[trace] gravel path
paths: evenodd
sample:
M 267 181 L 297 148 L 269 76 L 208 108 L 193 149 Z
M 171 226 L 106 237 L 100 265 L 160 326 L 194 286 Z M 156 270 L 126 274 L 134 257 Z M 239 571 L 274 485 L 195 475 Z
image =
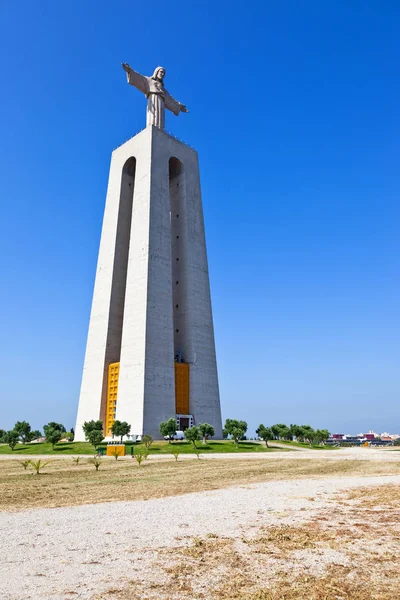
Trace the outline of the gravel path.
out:
M 361 448 L 357 447 L 345 448 L 341 448 L 333 450 L 318 450 L 296 447 L 292 447 L 290 452 L 281 452 L 277 451 L 273 452 L 207 453 L 201 454 L 202 459 L 235 460 L 241 459 L 262 460 L 271 460 L 294 459 L 298 460 L 307 459 L 323 459 L 346 460 L 350 459 L 363 460 L 381 460 L 400 461 L 400 450 L 396 450 L 392 448 Z M 35 460 L 40 459 L 50 460 L 54 458 L 71 460 L 71 457 L 77 456 L 77 454 L 44 455 L 20 455 L 11 454 L 0 454 L 0 460 L 20 459 L 25 458 Z M 156 455 L 152 453 L 147 460 L 171 460 L 172 455 L 165 453 Z M 196 455 L 181 453 L 178 460 L 197 460 Z M 132 456 L 128 455 L 117 460 L 132 460 Z M 288 448 L 283 444 L 276 444 L 276 448 L 283 449 Z M 104 457 L 105 460 L 114 460 L 114 457 Z M 91 455 L 81 455 L 85 458 L 90 458 Z M 201 444 L 199 448 L 201 452 Z
M 57 600 L 88 599 L 127 578 L 146 577 L 157 555 L 157 548 L 185 543 L 185 538 L 213 534 L 238 537 L 262 525 L 286 522 L 297 523 L 309 518 L 317 511 L 329 506 L 329 500 L 336 491 L 362 486 L 395 483 L 400 484 L 400 476 L 360 477 L 280 481 L 275 481 L 148 501 L 122 502 L 51 509 L 38 509 L 15 513 L 0 513 L 0 533 L 3 544 L 2 560 L 0 564 L 0 597 L 9 600 Z

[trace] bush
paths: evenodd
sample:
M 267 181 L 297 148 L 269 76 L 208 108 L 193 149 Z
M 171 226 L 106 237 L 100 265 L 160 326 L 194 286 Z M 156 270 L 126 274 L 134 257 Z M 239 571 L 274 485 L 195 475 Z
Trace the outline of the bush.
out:
M 88 459 L 88 461 L 89 463 L 94 465 L 96 470 L 97 471 L 98 471 L 102 461 L 102 459 L 97 457 L 95 457 Z

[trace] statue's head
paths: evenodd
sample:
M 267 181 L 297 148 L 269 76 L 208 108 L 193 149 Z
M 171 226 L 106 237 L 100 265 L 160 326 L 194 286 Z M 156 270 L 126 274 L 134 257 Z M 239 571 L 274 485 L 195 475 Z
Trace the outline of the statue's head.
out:
M 161 82 L 163 82 L 166 72 L 164 68 L 160 66 L 155 69 L 155 70 L 152 77 L 157 80 Z

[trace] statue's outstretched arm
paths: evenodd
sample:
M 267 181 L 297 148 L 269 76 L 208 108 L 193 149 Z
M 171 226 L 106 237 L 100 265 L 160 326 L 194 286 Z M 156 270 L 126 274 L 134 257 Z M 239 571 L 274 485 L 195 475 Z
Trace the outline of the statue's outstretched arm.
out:
M 127 63 L 122 63 L 122 66 L 125 71 L 127 75 L 127 80 L 129 84 L 134 86 L 146 95 L 148 92 L 149 85 L 146 77 L 133 70 Z
M 185 105 L 184 105 L 173 98 L 167 91 L 168 90 L 164 90 L 164 101 L 165 107 L 176 115 L 177 115 L 181 112 L 189 112 Z

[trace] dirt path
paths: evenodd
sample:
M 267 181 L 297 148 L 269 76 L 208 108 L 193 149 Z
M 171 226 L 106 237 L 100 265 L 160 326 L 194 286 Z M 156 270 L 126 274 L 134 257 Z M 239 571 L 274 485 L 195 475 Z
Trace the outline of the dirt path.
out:
M 141 584 L 153 583 L 157 573 L 155 566 L 160 556 L 169 548 L 185 545 L 196 536 L 232 536 L 239 539 L 261 527 L 284 523 L 290 525 L 302 523 L 323 509 L 332 510 L 331 498 L 336 492 L 353 488 L 391 483 L 400 484 L 400 475 L 381 477 L 363 477 L 281 481 L 275 481 L 220 490 L 146 501 L 112 503 L 53 509 L 38 509 L 17 513 L 0 513 L 1 538 L 6 549 L 0 564 L 0 596 L 9 600 L 57 600 L 88 599 L 132 580 L 140 580 Z M 100 598 L 116 597 L 107 593 Z M 128 596 L 135 599 L 143 596 Z

